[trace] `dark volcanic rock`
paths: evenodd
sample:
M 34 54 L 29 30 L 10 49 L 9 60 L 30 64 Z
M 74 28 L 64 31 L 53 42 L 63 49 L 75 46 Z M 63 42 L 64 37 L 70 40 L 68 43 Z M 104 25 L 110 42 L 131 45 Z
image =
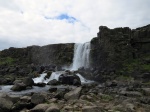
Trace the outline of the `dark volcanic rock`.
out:
M 81 83 L 80 79 L 77 75 L 63 74 L 59 76 L 59 82 L 62 84 L 75 85 L 81 85 Z
M 147 25 L 147 26 L 131 30 L 131 29 L 127 27 L 121 28 L 109 29 L 109 28 L 105 26 L 101 26 L 99 27 L 99 31 L 97 37 L 92 39 L 91 42 L 91 61 L 92 67 L 96 68 L 100 71 L 97 74 L 97 78 L 94 79 L 98 79 L 96 80 L 100 82 L 100 77 L 105 75 L 104 79 L 108 79 L 110 78 L 106 76 L 106 74 L 109 75 L 112 70 L 119 72 L 123 74 L 131 74 L 131 76 L 136 78 L 140 78 L 142 77 L 141 75 L 142 73 L 150 70 L 150 67 L 148 63 L 150 58 L 150 49 L 149 51 L 150 45 L 150 25 Z M 114 74 L 109 76 L 111 77 L 115 75 Z M 104 71 L 103 74 L 101 71 Z M 145 77 L 145 75 L 142 76 Z
M 32 78 L 28 77 L 23 79 L 23 83 L 27 86 L 33 86 L 34 84 L 34 82 Z
M 145 27 L 144 27 L 133 30 L 132 31 L 129 27 L 121 28 L 110 29 L 104 26 L 100 26 L 99 30 L 101 31 L 98 33 L 98 37 L 92 39 L 91 42 L 92 45 L 91 54 L 93 62 L 93 64 L 93 65 L 101 67 L 117 67 L 117 63 L 118 64 L 124 60 L 128 59 L 132 59 L 135 58 L 136 55 L 142 55 L 142 53 L 150 53 L 149 49 L 148 49 L 150 46 L 150 39 L 149 41 L 150 35 L 150 25 Z M 94 62 L 98 62 L 96 63 L 94 63 Z M 115 66 L 112 66 L 113 65 Z
M 46 84 L 49 85 L 59 85 L 59 81 L 58 81 L 55 79 L 54 79 L 50 81 Z
M 26 89 L 26 85 L 23 83 L 15 83 L 11 89 L 11 90 L 16 91 L 21 91 Z
M 45 98 L 42 94 L 38 93 L 36 93 L 32 95 L 31 100 L 32 103 L 37 104 L 44 103 L 45 102 Z
M 72 63 L 74 48 L 74 44 L 72 43 L 68 43 L 64 44 L 55 44 L 39 47 L 41 46 L 32 46 L 25 48 L 12 48 L 14 47 L 1 51 L 0 56 L 0 58 L 6 58 L 8 60 L 7 56 L 8 58 L 9 56 L 9 61 L 10 61 L 14 64 L 20 64 L 20 62 L 25 64 L 26 63 L 30 64 L 32 63 L 41 65 L 45 64 L 49 64 L 64 65 Z M 33 71 L 36 70 L 34 66 L 32 64 L 32 69 Z M 10 71 L 16 71 L 16 69 L 15 68 Z

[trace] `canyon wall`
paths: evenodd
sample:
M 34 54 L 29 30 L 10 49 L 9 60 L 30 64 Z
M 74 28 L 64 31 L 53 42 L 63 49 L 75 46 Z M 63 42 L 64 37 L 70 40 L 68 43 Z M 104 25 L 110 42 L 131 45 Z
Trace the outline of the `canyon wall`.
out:
M 132 72 L 137 69 L 140 69 L 148 71 L 150 70 L 150 25 L 148 25 L 143 27 L 135 29 L 130 29 L 129 27 L 110 29 L 105 26 L 101 26 L 99 27 L 99 31 L 96 37 L 91 40 L 91 65 L 101 70 L 121 70 L 128 71 Z
M 32 46 L 25 48 L 14 48 L 12 47 L 8 49 L 6 49 L 0 52 L 0 57 L 2 65 L 3 64 L 7 63 L 22 64 L 29 64 L 33 63 L 37 65 L 46 65 L 50 64 L 63 65 L 70 65 L 72 62 L 74 50 L 74 44 L 72 43 L 68 43 L 66 44 L 55 44 L 39 47 L 41 46 Z

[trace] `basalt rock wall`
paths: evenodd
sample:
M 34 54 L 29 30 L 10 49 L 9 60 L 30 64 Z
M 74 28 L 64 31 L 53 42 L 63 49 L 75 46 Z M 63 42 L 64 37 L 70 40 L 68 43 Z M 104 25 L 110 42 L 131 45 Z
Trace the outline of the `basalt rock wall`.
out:
M 132 65 L 134 61 L 134 65 L 147 64 L 143 66 L 148 70 L 149 70 L 150 50 L 150 25 L 148 25 L 140 28 L 134 29 L 133 30 L 128 27 L 111 29 L 105 26 L 101 26 L 99 27 L 99 31 L 96 37 L 91 40 L 91 65 L 102 70 L 105 69 L 120 69 L 125 68 L 126 65 Z M 128 69 L 132 69 L 132 67 L 127 66 Z M 140 63 L 135 63 L 138 61 Z
M 6 49 L 0 52 L 0 57 L 1 63 L 0 63 L 1 65 L 6 64 L 10 65 L 13 64 L 17 65 L 17 64 L 21 65 L 22 64 L 29 64 L 33 63 L 37 65 L 46 65 L 50 64 L 63 65 L 68 65 L 72 63 L 73 56 L 74 50 L 74 44 L 72 43 L 69 43 L 65 44 L 55 44 L 39 47 L 41 46 L 32 46 L 25 48 L 12 48 Z

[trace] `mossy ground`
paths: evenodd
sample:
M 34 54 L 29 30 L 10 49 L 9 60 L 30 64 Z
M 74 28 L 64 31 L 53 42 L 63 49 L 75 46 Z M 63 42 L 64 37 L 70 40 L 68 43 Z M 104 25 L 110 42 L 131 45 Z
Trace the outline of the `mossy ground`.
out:
M 6 65 L 4 64 L 9 65 L 13 65 L 15 63 L 15 59 L 10 57 L 6 57 L 4 58 L 0 58 L 0 65 Z

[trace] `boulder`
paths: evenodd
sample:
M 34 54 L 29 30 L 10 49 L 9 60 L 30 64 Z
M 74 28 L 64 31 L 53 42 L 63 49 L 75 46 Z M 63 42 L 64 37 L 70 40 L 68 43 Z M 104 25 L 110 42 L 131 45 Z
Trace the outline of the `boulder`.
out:
M 31 100 L 32 103 L 37 104 L 44 103 L 45 102 L 45 98 L 44 95 L 43 95 L 39 93 L 36 93 L 32 95 Z
M 47 104 L 40 104 L 36 105 L 32 110 L 31 108 L 30 112 L 44 112 L 48 109 L 49 105 Z
M 9 99 L 0 97 L 0 112 L 10 112 L 13 105 L 13 102 Z
M 21 91 L 26 89 L 26 85 L 23 83 L 15 83 L 15 85 L 13 85 L 12 89 L 11 87 L 11 90 L 16 91 Z
M 56 104 L 51 104 L 45 112 L 60 112 L 60 110 Z
M 66 100 L 74 100 L 79 98 L 82 88 L 80 87 L 78 87 L 73 90 L 65 94 L 64 97 Z
M 81 85 L 81 83 L 80 78 L 76 75 L 75 75 L 61 74 L 59 77 L 59 82 L 62 84 L 75 85 L 73 84 L 77 85 Z
M 33 86 L 34 84 L 34 82 L 32 78 L 30 77 L 25 78 L 23 79 L 23 83 L 27 86 Z
M 60 83 L 55 79 L 54 79 L 50 81 L 46 84 L 49 85 L 58 85 Z

